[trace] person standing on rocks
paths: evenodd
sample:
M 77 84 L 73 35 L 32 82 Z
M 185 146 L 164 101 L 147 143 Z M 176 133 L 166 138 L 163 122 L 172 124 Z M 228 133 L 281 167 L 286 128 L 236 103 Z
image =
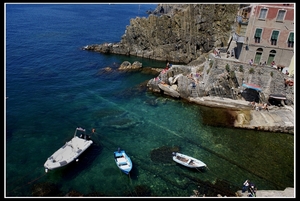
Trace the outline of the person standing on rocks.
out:
M 253 59 L 250 59 L 249 64 L 252 66 L 254 62 L 253 63 Z
M 249 194 L 248 197 L 256 197 L 256 190 L 257 190 L 254 183 L 252 183 L 248 182 L 250 183 L 249 186 L 248 190 Z
M 243 184 L 242 193 L 246 192 L 247 189 L 248 191 L 250 181 L 248 180 L 246 180 Z
M 167 70 L 170 66 L 169 62 L 167 62 L 166 66 Z

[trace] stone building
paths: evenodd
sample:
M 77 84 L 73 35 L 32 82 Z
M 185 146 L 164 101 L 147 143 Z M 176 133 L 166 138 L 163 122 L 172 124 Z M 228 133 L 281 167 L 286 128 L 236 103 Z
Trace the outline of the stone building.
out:
M 281 67 L 289 67 L 294 55 L 294 4 L 278 4 L 251 4 L 245 5 L 239 9 L 236 20 L 237 25 L 235 31 L 232 35 L 229 51 L 233 53 L 230 54 L 241 62 L 249 62 L 251 58 L 257 66 L 266 62 L 267 65 L 271 65 L 272 61 L 275 61 L 275 65 Z

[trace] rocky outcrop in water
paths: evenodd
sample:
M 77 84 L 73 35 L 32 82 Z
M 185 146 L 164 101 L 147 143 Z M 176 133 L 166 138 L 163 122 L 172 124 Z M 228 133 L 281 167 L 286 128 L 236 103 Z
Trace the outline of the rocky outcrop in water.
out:
M 137 61 L 135 61 L 135 62 L 131 64 L 130 62 L 126 61 L 124 61 L 120 66 L 118 69 L 121 70 L 127 70 L 125 71 L 132 70 L 137 70 L 142 68 L 142 63 L 141 63 Z

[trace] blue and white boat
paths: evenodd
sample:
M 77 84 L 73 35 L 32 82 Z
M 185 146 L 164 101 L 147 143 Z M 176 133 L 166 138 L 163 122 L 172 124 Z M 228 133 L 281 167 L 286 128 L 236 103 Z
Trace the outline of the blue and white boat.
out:
M 124 150 L 120 150 L 120 148 L 117 149 L 119 150 L 114 152 L 114 156 L 115 162 L 117 166 L 120 170 L 126 174 L 130 174 L 129 173 L 132 169 L 132 162 L 130 158 L 126 153 Z

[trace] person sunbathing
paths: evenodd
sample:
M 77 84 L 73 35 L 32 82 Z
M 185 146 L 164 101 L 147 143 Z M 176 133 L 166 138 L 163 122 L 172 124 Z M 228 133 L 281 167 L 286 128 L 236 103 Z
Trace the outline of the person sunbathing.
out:
M 269 109 L 267 103 L 264 103 L 262 107 L 262 109 L 264 109 L 268 111 L 269 111 Z
M 267 103 L 260 104 L 255 102 L 256 101 L 252 101 L 251 103 L 250 101 L 250 105 L 253 107 L 251 108 L 256 110 L 257 111 L 261 111 L 259 110 L 264 109 L 268 111 L 269 111 Z

